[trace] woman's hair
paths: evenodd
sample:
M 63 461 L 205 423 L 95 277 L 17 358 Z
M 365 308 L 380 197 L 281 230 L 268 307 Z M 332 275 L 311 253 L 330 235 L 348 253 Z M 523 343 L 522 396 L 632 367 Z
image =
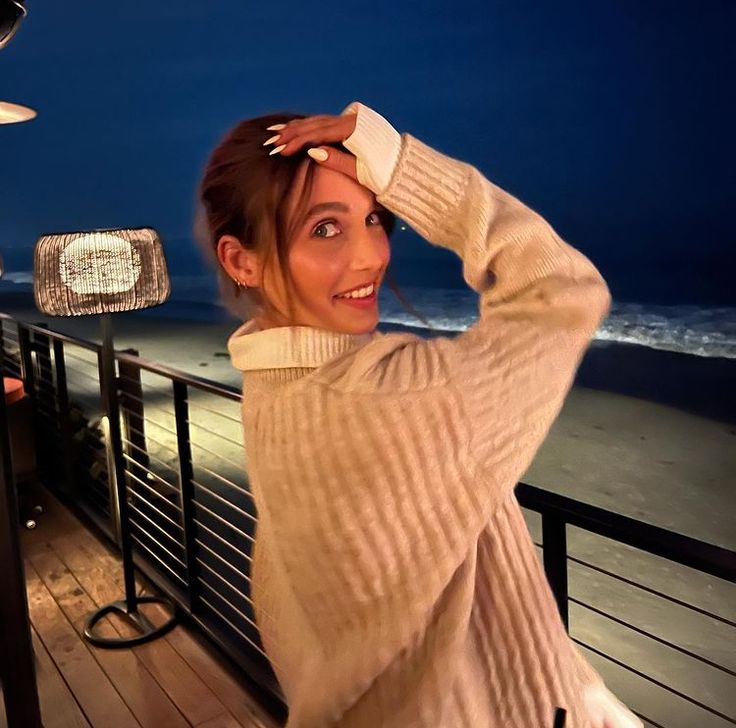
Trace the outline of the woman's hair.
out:
M 306 147 L 294 155 L 268 155 L 263 146 L 267 127 L 306 116 L 284 112 L 265 115 L 240 122 L 226 134 L 208 158 L 199 188 L 195 236 L 205 255 L 216 266 L 222 302 L 231 313 L 242 320 L 250 319 L 257 310 L 266 313 L 275 311 L 273 304 L 264 293 L 262 276 L 258 288 L 240 289 L 222 267 L 217 256 L 217 244 L 222 235 L 233 235 L 247 249 L 255 251 L 263 262 L 260 274 L 275 255 L 286 286 L 289 321 L 294 319 L 293 297 L 294 283 L 288 264 L 288 250 L 298 222 L 305 212 L 312 190 L 316 162 L 306 154 Z M 430 328 L 429 324 L 404 298 L 388 271 L 386 276 L 389 286 L 405 309 Z M 307 161 L 303 189 L 290 218 L 286 212 L 294 195 L 298 169 Z M 388 237 L 394 231 L 396 218 L 388 209 L 382 219 Z M 341 144 L 321 144 L 329 146 L 346 151 Z

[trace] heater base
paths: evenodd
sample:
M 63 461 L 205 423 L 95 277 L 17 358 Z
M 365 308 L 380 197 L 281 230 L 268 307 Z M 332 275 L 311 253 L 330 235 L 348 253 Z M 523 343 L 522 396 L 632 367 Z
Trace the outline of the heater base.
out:
M 102 607 L 91 614 L 86 621 L 84 631 L 84 636 L 87 641 L 96 646 L 111 648 L 124 648 L 142 644 L 162 636 L 173 628 L 177 621 L 176 608 L 169 600 L 152 596 L 141 596 L 136 598 L 136 604 L 149 603 L 156 603 L 167 607 L 172 610 L 172 616 L 159 626 L 155 625 L 143 614 L 137 608 L 130 610 L 126 600 L 119 600 Z M 99 621 L 112 613 L 116 613 L 135 628 L 138 634 L 130 637 L 103 637 L 95 633 L 94 628 Z

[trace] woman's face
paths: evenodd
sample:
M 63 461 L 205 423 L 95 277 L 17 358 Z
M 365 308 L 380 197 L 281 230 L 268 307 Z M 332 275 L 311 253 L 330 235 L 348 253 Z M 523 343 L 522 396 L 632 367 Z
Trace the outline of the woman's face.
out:
M 299 221 L 289 251 L 288 260 L 294 283 L 294 320 L 290 325 L 306 325 L 351 334 L 369 333 L 375 329 L 379 321 L 378 290 L 390 259 L 390 245 L 381 214 L 386 209 L 376 202 L 374 193 L 345 174 L 315 165 L 313 189 L 304 218 Z M 281 311 L 287 312 L 285 289 L 281 276 L 275 274 L 273 265 L 263 273 L 265 292 Z M 375 295 L 358 305 L 335 296 L 371 283 L 375 285 Z M 296 189 L 300 191 L 306 163 L 296 179 Z M 261 320 L 261 327 L 266 328 L 284 323 Z

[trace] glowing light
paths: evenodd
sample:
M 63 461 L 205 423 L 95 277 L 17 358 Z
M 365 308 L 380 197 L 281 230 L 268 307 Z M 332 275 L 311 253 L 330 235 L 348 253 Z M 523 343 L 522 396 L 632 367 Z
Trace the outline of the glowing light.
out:
M 39 310 L 51 316 L 87 315 L 148 308 L 165 303 L 170 293 L 170 282 L 161 239 L 153 228 L 116 228 L 102 230 L 42 235 L 37 242 L 34 254 L 34 297 Z
M 31 108 L 8 102 L 0 101 L 0 124 L 7 124 L 18 123 L 30 120 L 37 116 L 37 112 Z
M 67 245 L 62 252 L 59 259 L 61 281 L 79 295 L 88 295 L 96 293 L 107 294 L 121 293 L 134 287 L 140 276 L 141 270 L 141 260 L 140 255 L 130 242 L 118 236 L 108 233 L 95 233 L 80 236 Z

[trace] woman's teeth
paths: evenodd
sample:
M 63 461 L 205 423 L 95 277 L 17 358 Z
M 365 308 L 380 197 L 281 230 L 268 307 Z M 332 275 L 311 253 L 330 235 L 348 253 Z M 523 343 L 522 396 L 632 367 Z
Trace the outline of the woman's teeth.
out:
M 341 298 L 363 298 L 368 296 L 372 294 L 375 287 L 372 283 L 370 286 L 346 294 L 335 296 Z

